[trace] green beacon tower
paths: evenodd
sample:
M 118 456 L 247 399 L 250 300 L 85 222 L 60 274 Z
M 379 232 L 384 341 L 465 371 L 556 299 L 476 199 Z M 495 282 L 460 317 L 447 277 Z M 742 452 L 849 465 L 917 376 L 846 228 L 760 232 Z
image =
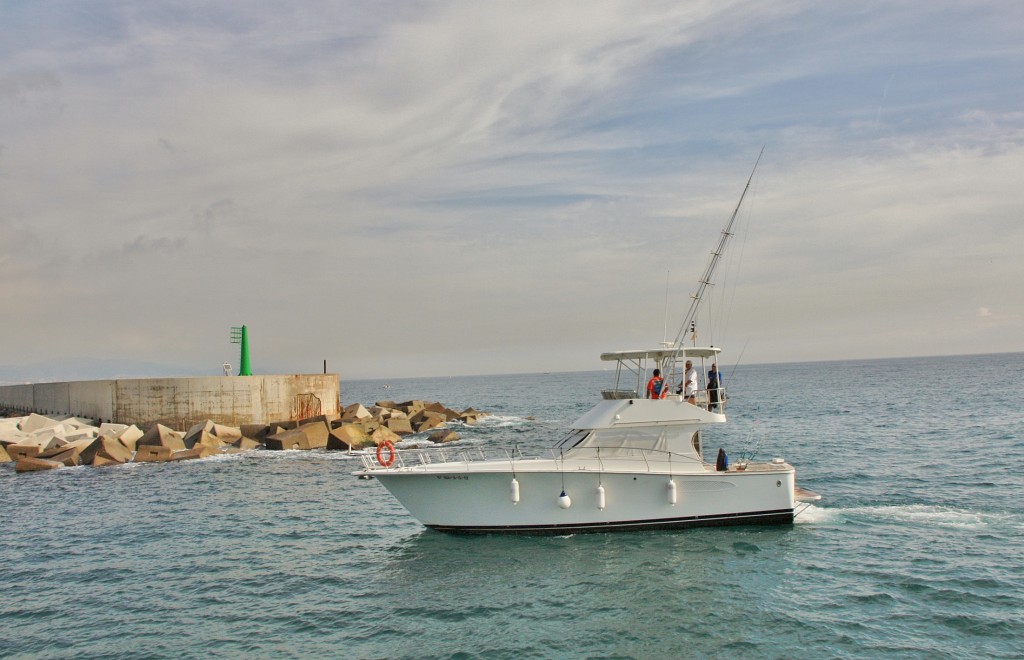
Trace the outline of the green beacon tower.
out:
M 248 339 L 247 326 L 243 325 L 242 327 L 231 327 L 231 342 L 240 344 L 240 357 L 239 376 L 252 376 L 251 370 Z

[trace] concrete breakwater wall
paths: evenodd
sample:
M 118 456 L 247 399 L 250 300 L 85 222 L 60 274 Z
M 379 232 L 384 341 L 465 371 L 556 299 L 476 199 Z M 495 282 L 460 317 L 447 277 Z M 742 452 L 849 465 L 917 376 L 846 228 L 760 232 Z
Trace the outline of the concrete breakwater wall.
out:
M 131 379 L 61 382 L 0 386 L 0 406 L 25 413 L 37 413 L 43 415 L 72 416 L 148 428 L 154 424 L 184 429 L 207 420 L 230 426 L 265 423 L 276 420 L 299 420 L 321 415 L 339 416 L 340 388 L 338 374 L 299 374 L 294 375 L 221 376 L 215 377 Z

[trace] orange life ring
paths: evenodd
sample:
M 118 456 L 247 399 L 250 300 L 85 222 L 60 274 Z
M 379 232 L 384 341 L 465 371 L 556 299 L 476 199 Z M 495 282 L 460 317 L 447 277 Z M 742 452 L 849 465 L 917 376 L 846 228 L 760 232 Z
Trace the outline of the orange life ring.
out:
M 386 468 L 387 468 L 394 464 L 397 454 L 394 444 L 390 440 L 386 440 L 379 444 L 378 445 L 376 451 L 376 457 L 379 464 Z M 384 448 L 388 450 L 388 458 L 385 460 L 383 453 Z

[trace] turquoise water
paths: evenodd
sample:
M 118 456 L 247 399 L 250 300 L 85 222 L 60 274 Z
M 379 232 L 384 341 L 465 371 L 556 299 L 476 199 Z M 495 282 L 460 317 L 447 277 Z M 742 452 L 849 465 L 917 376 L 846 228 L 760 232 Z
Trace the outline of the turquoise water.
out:
M 1024 407 L 1024 354 L 1010 355 L 755 366 L 724 370 L 730 398 L 728 429 L 706 434 L 707 450 L 783 457 L 798 468 L 798 483 L 825 496 L 793 525 L 555 537 L 451 536 L 423 529 L 376 483 L 349 476 L 360 461 L 340 453 L 258 452 L 171 465 L 146 464 L 16 475 L 10 465 L 0 466 L 0 568 L 0 657 L 544 657 L 1013 658 L 1024 656 Z M 343 382 L 343 402 L 422 398 L 496 413 L 479 427 L 460 429 L 465 442 L 539 452 L 551 444 L 609 381 L 609 374 L 597 372 L 417 380 Z

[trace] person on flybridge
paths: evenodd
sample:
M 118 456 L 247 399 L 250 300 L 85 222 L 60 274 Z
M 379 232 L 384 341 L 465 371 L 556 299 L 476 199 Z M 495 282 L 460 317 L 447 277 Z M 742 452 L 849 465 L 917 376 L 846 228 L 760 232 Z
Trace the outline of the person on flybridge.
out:
M 719 406 L 720 394 L 720 380 L 717 368 L 717 363 L 712 363 L 711 367 L 708 373 L 707 382 L 707 389 L 709 397 L 708 411 L 717 410 Z
M 681 383 L 679 389 L 683 391 L 684 396 L 689 404 L 694 404 L 698 387 L 698 378 L 696 369 L 693 366 L 691 360 L 687 360 L 685 364 L 685 371 L 683 383 Z
M 647 398 L 652 399 L 664 399 L 667 393 L 664 380 L 661 376 L 660 369 L 654 369 L 652 377 L 647 384 Z

